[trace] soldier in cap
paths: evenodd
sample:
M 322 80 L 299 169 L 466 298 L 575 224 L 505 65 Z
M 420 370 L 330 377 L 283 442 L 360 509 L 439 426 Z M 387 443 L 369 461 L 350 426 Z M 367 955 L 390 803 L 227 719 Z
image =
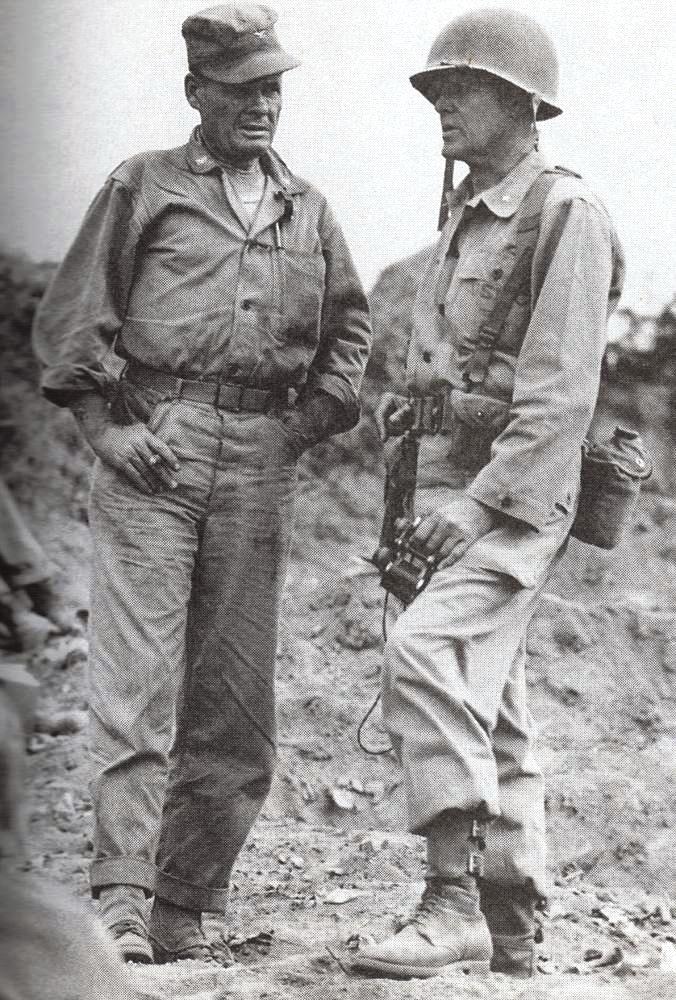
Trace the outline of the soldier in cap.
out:
M 247 2 L 218 5 L 188 18 L 182 26 L 190 63 L 184 92 L 201 121 L 184 147 L 135 155 L 110 174 L 43 301 L 35 323 L 35 348 L 44 365 L 43 392 L 54 403 L 71 408 L 96 455 L 90 511 L 93 552 L 89 705 L 95 826 L 91 886 L 102 916 L 128 960 L 163 961 L 211 955 L 199 922 L 202 911 L 225 911 L 232 867 L 269 790 L 275 758 L 274 666 L 280 602 L 290 542 L 297 459 L 308 447 L 358 422 L 360 385 L 370 345 L 368 306 L 342 233 L 323 195 L 291 171 L 271 147 L 282 105 L 282 74 L 299 64 L 282 49 L 275 31 L 276 13 L 264 6 Z M 115 379 L 104 363 L 111 346 L 125 362 L 121 378 Z M 147 927 L 145 898 L 155 896 Z
M 419 444 L 415 513 L 421 518 L 412 542 L 438 562 L 428 587 L 401 613 L 384 649 L 383 716 L 404 771 L 411 829 L 427 839 L 427 883 L 422 899 L 409 921 L 392 936 L 357 953 L 356 966 L 384 976 L 434 976 L 445 966 L 495 970 L 523 977 L 532 974 L 535 907 L 546 892 L 543 779 L 534 754 L 534 726 L 526 703 L 525 631 L 540 592 L 565 547 L 575 514 L 580 478 L 581 447 L 594 413 L 606 336 L 606 321 L 620 294 L 623 272 L 621 251 L 606 209 L 577 175 L 550 166 L 538 150 L 537 122 L 558 115 L 556 51 L 547 35 L 533 19 L 513 11 L 484 9 L 456 17 L 434 42 L 426 69 L 412 77 L 412 84 L 432 103 L 440 119 L 444 158 L 466 162 L 470 173 L 445 201 L 442 233 L 419 286 L 407 363 L 408 400 L 386 394 L 376 415 L 382 437 L 405 435 Z

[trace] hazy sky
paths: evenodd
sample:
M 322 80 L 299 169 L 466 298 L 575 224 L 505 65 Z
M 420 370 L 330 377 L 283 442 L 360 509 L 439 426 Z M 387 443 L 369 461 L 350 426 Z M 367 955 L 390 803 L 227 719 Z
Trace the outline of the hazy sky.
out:
M 186 54 L 180 31 L 181 20 L 210 3 L 186 0 L 5 0 L 4 38 L 9 47 L 2 68 L 5 114 L 2 243 L 38 258 L 60 258 L 75 233 L 85 208 L 111 169 L 133 152 L 182 144 L 197 118 L 182 96 Z M 369 287 L 383 267 L 434 239 L 443 166 L 438 120 L 433 108 L 409 85 L 408 76 L 423 66 L 434 35 L 456 13 L 488 4 L 437 0 L 269 0 L 280 13 L 279 33 L 285 46 L 303 59 L 303 65 L 285 76 L 284 111 L 275 146 L 293 168 L 323 189 L 339 216 L 364 281 Z M 542 127 L 542 148 L 554 160 L 582 173 L 604 198 L 616 221 L 630 264 L 626 303 L 653 309 L 676 291 L 674 192 L 674 5 L 666 2 L 514 0 L 509 6 L 532 13 L 550 31 L 560 53 L 562 117 Z

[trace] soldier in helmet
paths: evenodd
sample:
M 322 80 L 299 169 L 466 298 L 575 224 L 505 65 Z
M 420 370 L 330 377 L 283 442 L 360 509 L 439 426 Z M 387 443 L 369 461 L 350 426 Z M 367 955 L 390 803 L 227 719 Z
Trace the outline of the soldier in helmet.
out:
M 412 77 L 413 85 L 432 103 L 439 117 L 444 158 L 466 162 L 470 174 L 447 198 L 442 233 L 419 287 L 407 364 L 408 400 L 386 393 L 376 415 L 382 439 L 408 434 L 419 442 L 415 514 L 421 517 L 413 541 L 438 561 L 429 586 L 401 613 L 384 649 L 383 716 L 404 771 L 411 830 L 427 838 L 426 891 L 410 920 L 394 935 L 357 953 L 356 966 L 384 976 L 434 976 L 445 966 L 488 968 L 522 977 L 532 974 L 535 903 L 546 894 L 543 778 L 534 753 L 534 730 L 525 695 L 525 631 L 541 590 L 566 544 L 575 514 L 580 478 L 581 447 L 595 409 L 608 317 L 620 294 L 623 271 L 621 252 L 607 211 L 579 176 L 550 166 L 538 150 L 537 122 L 558 115 L 556 54 L 547 34 L 530 17 L 510 11 L 483 9 L 455 18 L 434 42 L 426 69 Z
M 306 448 L 358 422 L 359 390 L 370 343 L 368 305 L 339 226 L 321 192 L 291 172 L 271 147 L 282 107 L 282 75 L 298 64 L 279 43 L 272 9 L 245 1 L 214 6 L 188 18 L 182 27 L 188 50 L 187 100 L 201 118 L 188 143 L 176 149 L 138 154 L 117 167 L 105 183 L 42 303 L 35 325 L 35 345 L 45 368 L 42 390 L 54 403 L 71 408 L 97 457 L 90 506 L 93 558 L 89 703 L 95 826 L 91 884 L 102 917 L 126 959 L 142 962 L 213 957 L 201 926 L 201 911 L 225 911 L 232 867 L 270 789 L 276 753 L 274 673 L 279 610 L 290 542 L 298 458 Z M 119 382 L 104 363 L 111 344 L 127 364 Z M 155 896 L 148 924 L 145 899 Z

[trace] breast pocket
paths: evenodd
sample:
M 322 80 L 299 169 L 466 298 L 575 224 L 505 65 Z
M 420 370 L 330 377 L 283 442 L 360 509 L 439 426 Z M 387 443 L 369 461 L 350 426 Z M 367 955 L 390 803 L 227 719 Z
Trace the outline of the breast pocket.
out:
M 459 356 L 472 351 L 482 325 L 490 319 L 508 280 L 516 267 L 516 246 L 507 244 L 486 250 L 476 251 L 460 258 L 449 287 L 444 309 L 446 315 L 462 333 Z M 530 283 L 527 275 L 524 286 L 510 293 L 511 302 L 496 349 L 513 353 L 518 351 L 530 318 Z
M 315 347 L 319 341 L 325 284 L 326 264 L 322 253 L 308 253 L 284 249 L 280 251 L 279 335 L 283 340 Z
M 476 251 L 460 257 L 454 271 L 443 303 L 445 315 L 470 332 L 474 327 L 478 328 L 482 319 L 492 308 L 496 300 L 500 279 L 504 272 L 490 256 L 484 252 Z

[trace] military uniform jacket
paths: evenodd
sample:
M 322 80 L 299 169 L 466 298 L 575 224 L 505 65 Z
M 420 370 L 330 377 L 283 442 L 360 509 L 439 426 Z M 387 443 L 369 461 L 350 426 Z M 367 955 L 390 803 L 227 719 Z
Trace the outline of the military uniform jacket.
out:
M 104 393 L 113 378 L 103 361 L 112 344 L 119 355 L 180 376 L 321 389 L 339 399 L 351 425 L 358 419 L 358 396 L 371 338 L 367 302 L 341 231 L 323 196 L 311 185 L 293 175 L 273 152 L 260 160 L 266 175 L 266 193 L 250 228 L 245 225 L 225 195 L 221 169 L 194 132 L 188 144 L 172 150 L 141 153 L 124 162 L 112 173 L 92 204 L 77 237 L 41 304 L 34 330 L 35 349 L 44 364 L 43 391 L 54 403 L 67 404 L 77 392 L 96 390 Z
M 475 442 L 479 447 L 482 430 L 492 441 L 485 461 L 468 487 L 469 496 L 538 530 L 569 517 L 578 493 L 582 442 L 589 429 L 597 398 L 608 316 L 620 298 L 624 269 L 620 245 L 606 210 L 582 180 L 574 176 L 557 178 L 545 202 L 536 243 L 529 288 L 514 301 L 480 392 L 490 398 L 475 423 Z M 499 184 L 474 196 L 466 180 L 449 196 L 449 216 L 422 281 L 414 308 L 412 336 L 407 360 L 407 383 L 412 393 L 425 394 L 449 387 L 455 389 L 470 424 L 474 416 L 462 395 L 467 385 L 462 375 L 475 347 L 480 327 L 490 313 L 501 285 L 515 266 L 514 241 L 520 207 L 533 181 L 548 166 L 540 154 L 533 150 Z M 454 454 L 448 442 L 422 440 L 418 483 L 420 487 L 453 484 L 454 465 L 463 464 L 471 434 Z M 506 415 L 499 433 L 490 435 L 491 399 L 495 400 L 494 410 Z

